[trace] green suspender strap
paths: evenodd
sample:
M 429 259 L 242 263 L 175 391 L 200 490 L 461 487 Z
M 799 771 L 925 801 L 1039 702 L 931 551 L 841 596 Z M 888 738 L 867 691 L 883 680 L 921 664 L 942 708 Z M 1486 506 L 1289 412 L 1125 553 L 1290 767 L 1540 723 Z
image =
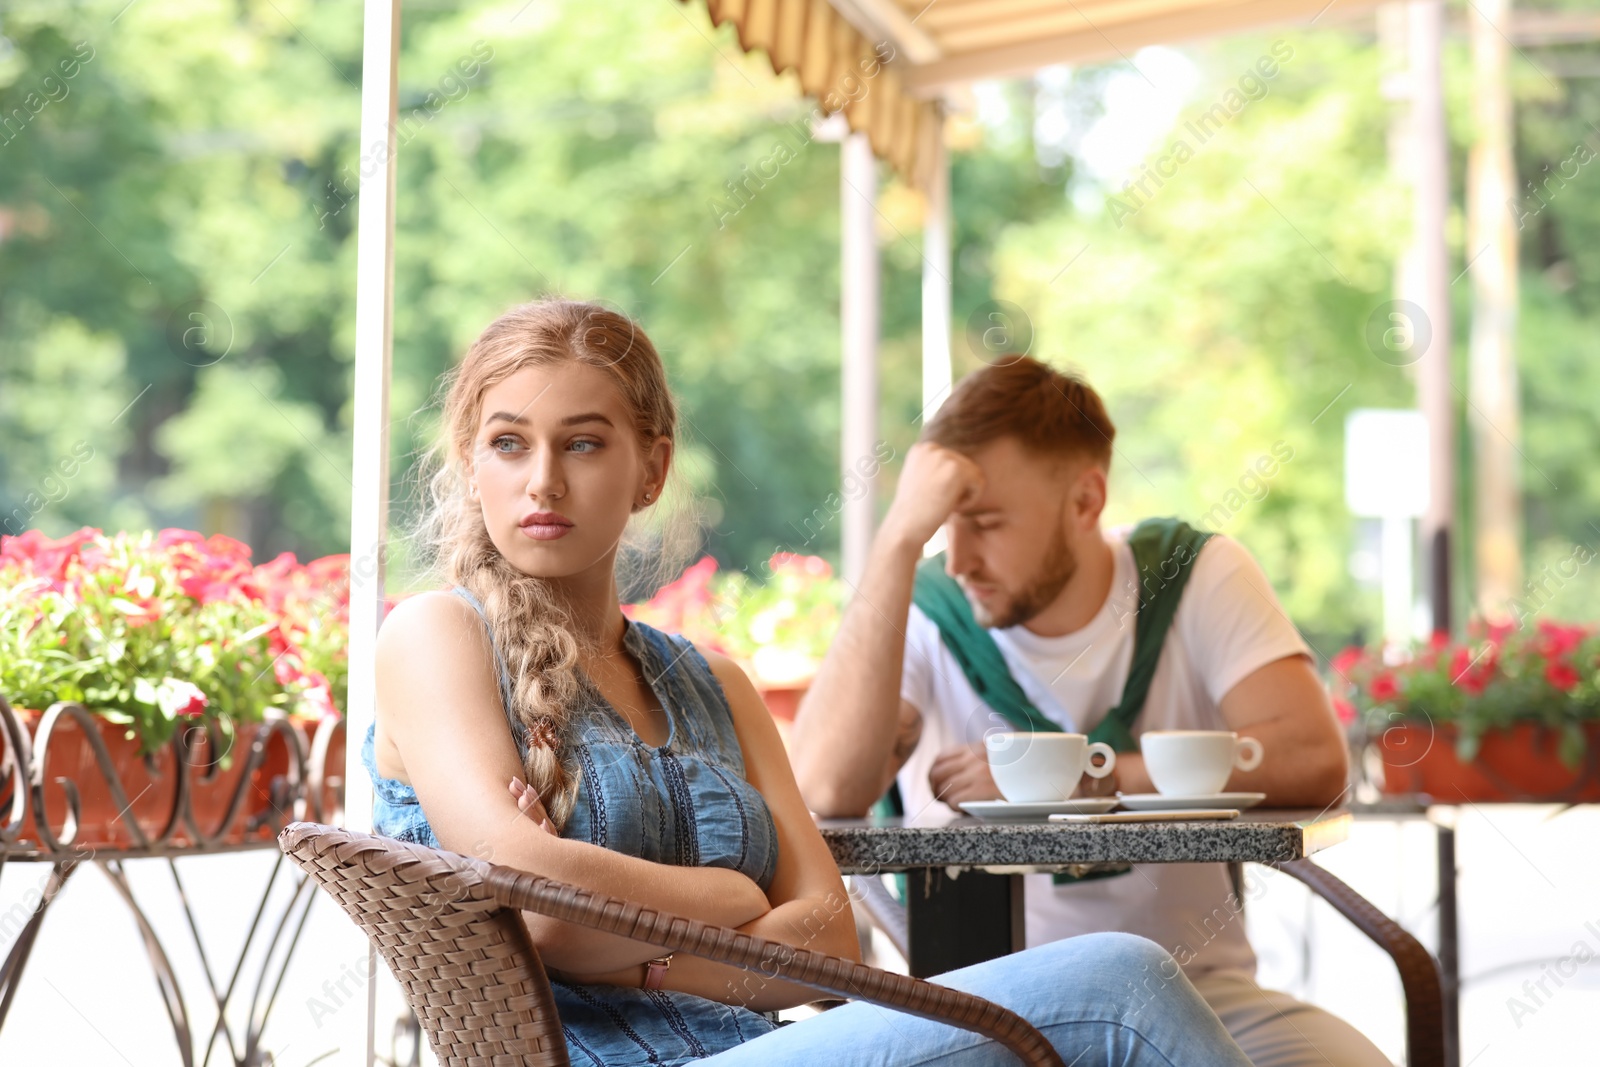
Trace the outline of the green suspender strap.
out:
M 1137 601 L 1133 659 L 1119 703 L 1088 736 L 1090 741 L 1104 741 L 1119 753 L 1139 750 L 1130 730 L 1144 706 L 1170 628 L 1199 551 L 1211 536 L 1176 518 L 1146 519 L 1129 535 L 1128 542 L 1134 553 L 1139 589 Z
M 1199 550 L 1211 535 L 1172 517 L 1142 521 L 1127 538 L 1134 555 L 1139 584 L 1133 658 L 1120 701 L 1088 735 L 1090 742 L 1103 741 L 1118 753 L 1138 751 L 1131 728 L 1144 706 L 1169 629 Z M 941 638 L 977 695 L 1020 732 L 1064 732 L 1060 725 L 1043 715 L 1030 701 L 1014 677 L 988 630 L 977 623 L 958 584 L 945 573 L 942 554 L 921 561 L 916 572 L 912 601 L 939 629 Z M 874 807 L 877 812 L 901 814 L 897 787 Z M 1081 880 L 1067 874 L 1056 874 L 1055 884 Z

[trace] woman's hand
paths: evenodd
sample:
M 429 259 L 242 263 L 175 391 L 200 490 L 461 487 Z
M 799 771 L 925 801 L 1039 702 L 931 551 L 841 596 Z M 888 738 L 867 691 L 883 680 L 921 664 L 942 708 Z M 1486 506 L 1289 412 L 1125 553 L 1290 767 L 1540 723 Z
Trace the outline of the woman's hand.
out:
M 520 777 L 514 776 L 509 781 L 510 792 L 516 798 L 519 810 L 523 815 L 533 820 L 537 826 L 554 836 L 560 836 L 549 819 L 545 808 L 537 792 L 529 787 Z

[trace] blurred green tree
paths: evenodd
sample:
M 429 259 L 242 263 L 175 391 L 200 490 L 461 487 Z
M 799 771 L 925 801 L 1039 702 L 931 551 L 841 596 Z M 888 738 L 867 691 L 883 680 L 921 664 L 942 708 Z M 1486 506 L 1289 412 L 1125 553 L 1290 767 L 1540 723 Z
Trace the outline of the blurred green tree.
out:
M 305 557 L 344 550 L 348 539 L 355 218 L 363 179 L 359 134 L 360 8 L 298 0 L 215 0 L 185 6 L 8 4 L 0 48 L 0 522 L 46 530 L 183 525 L 240 536 L 263 558 L 288 548 Z M 805 525 L 838 485 L 838 149 L 808 137 L 809 104 L 694 5 L 466 3 L 407 5 L 402 38 L 392 448 L 397 523 L 413 505 L 406 474 L 436 428 L 430 398 L 439 375 L 501 309 L 547 292 L 604 300 L 639 318 L 662 352 L 685 411 L 684 469 L 711 504 L 705 544 L 727 568 L 753 570 L 776 548 L 836 555 L 837 524 Z M 987 323 L 996 297 L 1024 308 L 1035 354 L 1079 363 L 1106 393 L 1121 427 L 1115 519 L 1168 511 L 1204 514 L 1280 439 L 1295 451 L 1267 493 L 1222 526 L 1255 548 L 1308 633 L 1349 634 L 1373 611 L 1346 575 L 1356 531 L 1341 506 L 1342 413 L 1353 404 L 1407 405 L 1410 379 L 1360 349 L 1360 323 L 1386 294 L 1406 218 L 1382 160 L 1386 116 L 1369 36 L 1330 30 L 1291 37 L 1297 56 L 1256 100 L 1123 227 L 1083 203 L 1073 155 L 1036 131 L 1047 105 L 1081 126 L 1095 118 L 1112 65 L 1045 82 L 1002 85 L 1003 117 L 959 120 L 953 138 L 955 362 L 960 373 L 985 355 L 967 325 Z M 1597 511 L 1594 356 L 1600 212 L 1588 165 L 1528 223 L 1522 353 L 1529 465 L 1529 533 L 1538 555 L 1580 538 Z M 918 432 L 921 239 L 917 195 L 886 176 L 879 204 L 884 265 L 882 438 L 898 456 Z M 1520 166 L 1530 179 L 1569 155 L 1600 115 L 1593 81 L 1525 70 L 1519 82 Z M 1271 43 L 1267 37 L 1193 50 L 1207 104 Z M 777 157 L 777 174 L 730 191 Z M 1562 63 L 1594 56 L 1592 46 L 1570 46 Z M 1458 55 L 1451 87 L 1467 92 Z

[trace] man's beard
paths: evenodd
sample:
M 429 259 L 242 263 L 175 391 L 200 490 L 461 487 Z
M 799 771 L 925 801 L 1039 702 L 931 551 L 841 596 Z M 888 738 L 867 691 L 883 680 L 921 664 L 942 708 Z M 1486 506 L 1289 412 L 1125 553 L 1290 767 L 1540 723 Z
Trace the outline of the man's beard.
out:
M 1076 558 L 1063 531 L 1058 526 L 1052 543 L 1046 552 L 1038 571 L 1020 592 L 1008 599 L 991 612 L 969 597 L 969 601 L 975 620 L 985 628 L 1009 628 L 1026 622 L 1041 613 L 1055 601 L 1075 573 L 1077 567 Z

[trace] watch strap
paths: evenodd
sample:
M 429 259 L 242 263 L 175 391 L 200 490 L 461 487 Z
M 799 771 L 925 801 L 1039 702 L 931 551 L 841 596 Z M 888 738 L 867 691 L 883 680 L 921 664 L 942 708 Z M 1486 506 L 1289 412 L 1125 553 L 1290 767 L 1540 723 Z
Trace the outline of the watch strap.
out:
M 647 961 L 643 989 L 659 989 L 670 965 L 673 954 L 669 953 L 664 956 L 655 958 Z

